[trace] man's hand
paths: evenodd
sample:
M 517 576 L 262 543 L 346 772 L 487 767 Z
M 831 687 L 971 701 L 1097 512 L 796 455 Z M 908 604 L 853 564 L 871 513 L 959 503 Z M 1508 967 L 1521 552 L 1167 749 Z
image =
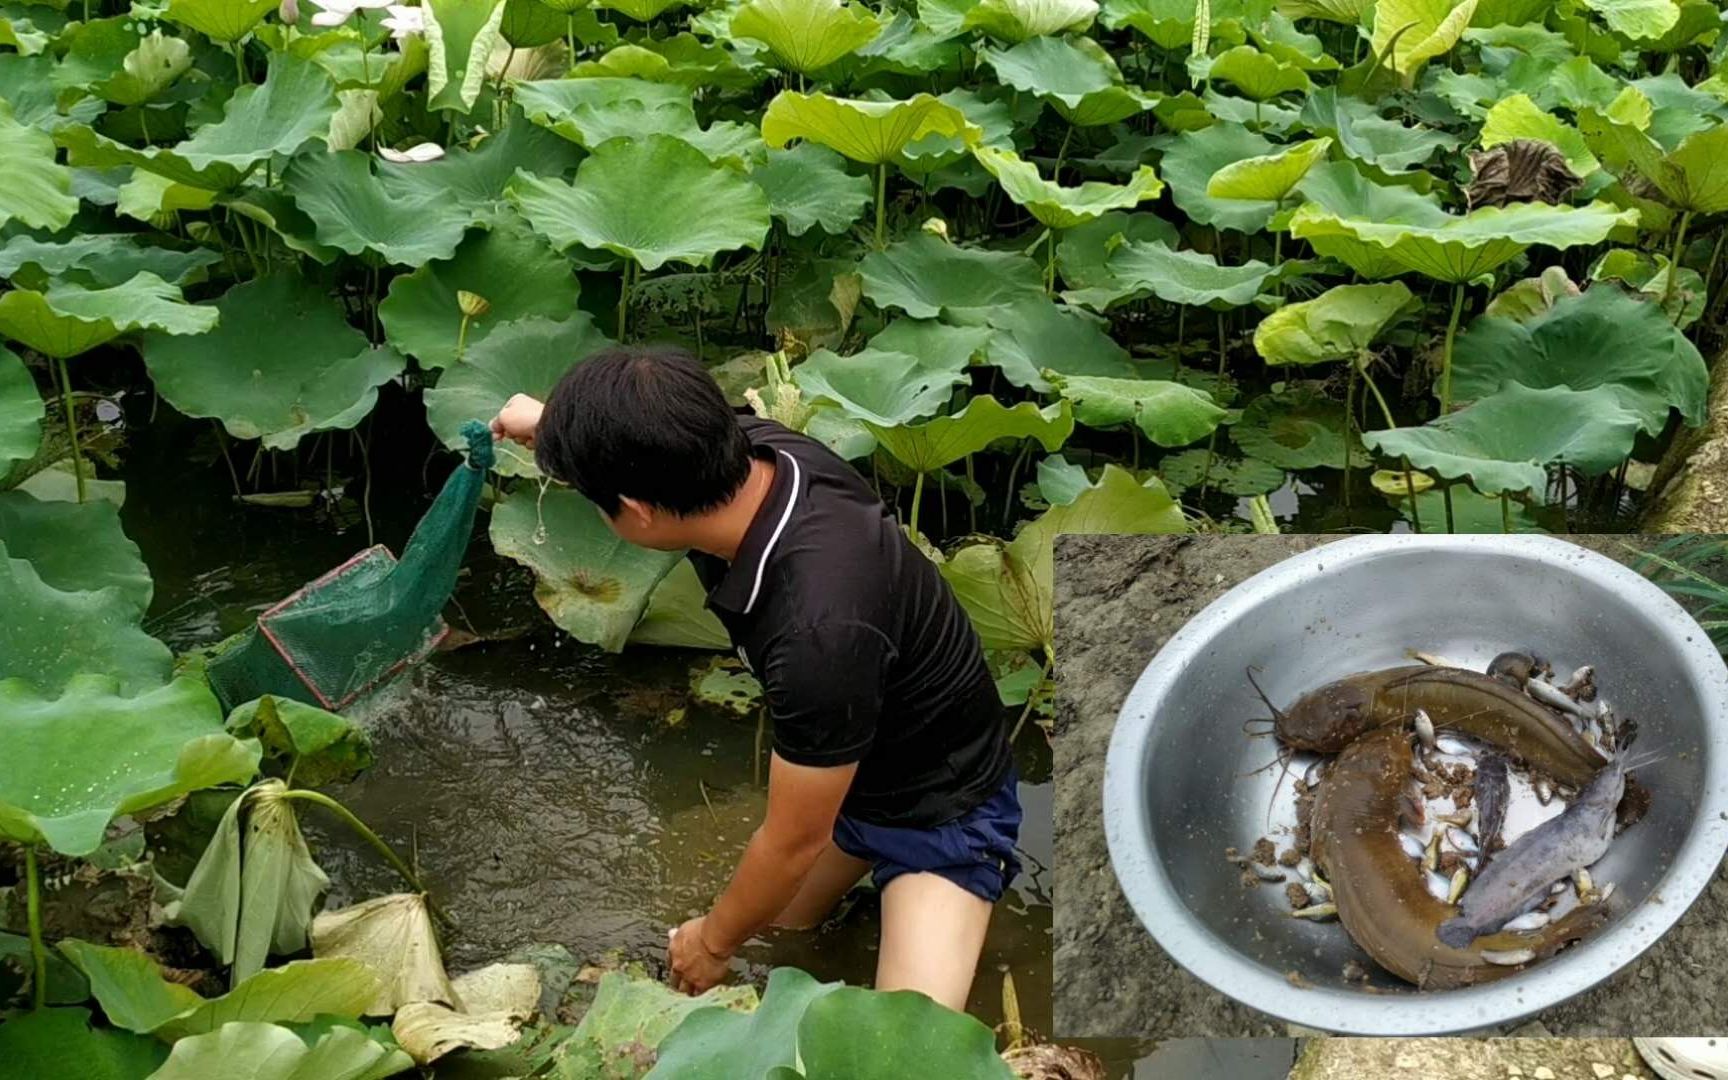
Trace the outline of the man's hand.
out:
M 681 993 L 697 995 L 723 982 L 729 974 L 730 954 L 723 955 L 712 952 L 702 936 L 706 915 L 688 920 L 672 932 L 669 947 L 670 980 L 674 989 Z
M 529 447 L 534 445 L 536 432 L 543 410 L 543 404 L 538 399 L 519 393 L 512 396 L 493 420 L 490 426 L 495 440 L 510 439 Z

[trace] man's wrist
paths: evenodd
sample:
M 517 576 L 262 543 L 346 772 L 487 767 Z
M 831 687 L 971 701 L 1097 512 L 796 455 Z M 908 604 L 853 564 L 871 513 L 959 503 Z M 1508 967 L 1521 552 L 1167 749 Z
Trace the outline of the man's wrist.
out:
M 700 923 L 699 942 L 704 950 L 717 958 L 728 959 L 735 954 L 740 943 L 729 943 L 716 926 L 713 912 Z

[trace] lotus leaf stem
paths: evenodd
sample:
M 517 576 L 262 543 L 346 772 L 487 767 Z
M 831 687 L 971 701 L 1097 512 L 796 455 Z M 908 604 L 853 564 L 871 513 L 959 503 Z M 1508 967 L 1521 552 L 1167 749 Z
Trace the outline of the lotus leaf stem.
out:
M 885 249 L 886 225 L 887 162 L 878 164 L 877 190 L 876 199 L 875 246 L 877 250 Z
M 1407 455 L 1402 460 L 1407 494 L 1410 500 L 1412 523 L 1414 532 L 1420 535 L 1423 531 L 1420 516 L 1418 494 L 1413 481 L 1413 473 Z
M 617 315 L 617 334 L 619 342 L 626 342 L 627 336 L 629 303 L 631 291 L 632 273 L 636 265 L 633 260 L 627 259 L 622 270 L 620 292 Z
M 27 843 L 25 850 L 28 928 L 33 966 L 32 991 L 32 1007 L 40 1010 L 46 1003 L 46 951 L 43 939 L 40 906 L 40 877 L 35 846 Z
M 62 396 L 62 408 L 71 448 L 78 503 L 86 502 L 85 464 L 81 449 L 78 433 L 74 401 L 66 358 L 57 356 L 56 363 Z
M 1217 312 L 1218 349 L 1218 362 L 1216 374 L 1218 385 L 1222 386 L 1225 373 L 1227 355 L 1224 312 Z M 1215 450 L 1218 430 L 1215 426 L 1209 436 L 1206 459 L 1203 467 L 1198 497 L 1203 499 L 1209 487 L 1210 472 L 1214 462 Z
M 1030 715 L 1037 699 L 1036 691 L 1044 680 L 1048 678 L 1053 662 L 1053 652 L 1046 650 L 1046 656 L 1040 670 L 1040 679 L 1028 692 L 1025 706 L 1010 735 L 1010 745 L 1016 740 L 1022 727 Z
M 1512 533 L 1510 501 L 1509 494 L 1503 490 L 1500 494 L 1502 527 L 1503 533 Z
M 248 81 L 244 58 L 244 46 L 237 40 L 232 46 L 235 60 L 237 79 L 239 85 L 246 85 Z M 88 0 L 86 0 L 86 20 L 88 17 Z
M 339 818 L 382 855 L 392 868 L 398 872 L 416 893 L 424 897 L 428 911 L 448 926 L 452 922 L 432 898 L 418 876 L 394 849 L 340 802 L 320 792 L 309 789 L 291 789 L 282 793 L 281 798 L 309 802 L 324 808 Z
M 465 351 L 465 342 L 471 320 L 469 315 L 463 313 L 461 317 L 455 351 L 455 358 L 459 363 L 463 358 Z
M 1367 363 L 1364 363 L 1359 367 L 1365 382 L 1380 408 L 1389 429 L 1394 429 L 1398 427 L 1387 402 L 1373 379 Z
M 1454 285 L 1453 303 L 1444 338 L 1442 366 L 1441 404 L 1440 415 L 1445 417 L 1451 410 L 1452 399 L 1451 392 L 1451 383 L 1454 343 L 1463 305 L 1465 287 L 1463 282 L 1459 282 Z
M 1446 530 L 1448 534 L 1456 534 L 1452 493 L 1453 484 L 1447 483 L 1442 489 L 1444 506 L 1446 518 Z
M 914 535 L 918 534 L 919 513 L 922 497 L 926 473 L 920 469 L 916 475 L 909 518 L 909 528 Z
M 1670 256 L 1667 278 L 1662 299 L 1662 308 L 1666 313 L 1671 302 L 1680 270 L 1680 261 L 1683 251 L 1685 236 L 1693 213 L 1689 210 L 1682 213 L 1677 226 Z M 1672 318 L 1675 323 L 1679 322 L 1679 313 L 1675 313 Z

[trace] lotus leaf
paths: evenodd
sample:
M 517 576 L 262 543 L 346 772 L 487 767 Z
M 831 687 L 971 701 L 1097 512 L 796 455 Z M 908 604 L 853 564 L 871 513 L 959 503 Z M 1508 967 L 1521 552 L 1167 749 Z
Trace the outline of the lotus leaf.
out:
M 1354 358 L 1367 349 L 1388 324 L 1419 304 L 1403 283 L 1336 286 L 1312 300 L 1288 304 L 1267 316 L 1255 327 L 1254 346 L 1261 357 L 1271 364 L 1310 364 Z
M 882 25 L 877 16 L 865 9 L 836 0 L 750 0 L 737 8 L 730 23 L 733 36 L 762 42 L 784 68 L 808 74 L 834 63 L 874 39 L 881 31 Z
M 14 117 L 19 123 L 40 131 L 51 133 L 65 126 L 92 123 L 108 109 L 106 103 L 91 96 L 71 104 L 61 112 L 53 78 L 56 67 L 54 60 L 47 56 L 28 56 L 18 53 L 0 54 L 0 96 L 10 107 Z
M 1089 38 L 1036 37 L 1004 50 L 980 49 L 979 58 L 990 65 L 1002 83 L 1011 88 L 1039 96 L 1077 127 L 1091 127 L 1114 123 L 1148 110 L 1157 102 L 1157 98 L 1125 83 L 1117 64 L 1097 42 Z
M 690 677 L 690 695 L 695 702 L 743 718 L 755 716 L 762 703 L 764 688 L 739 659 L 722 655 L 693 668 Z
M 1479 0 L 1467 0 L 1454 4 L 1452 0 L 1379 0 L 1375 6 L 1373 30 L 1369 45 L 1385 67 L 1403 77 L 1408 85 L 1423 65 L 1429 60 L 1443 55 L 1453 48 L 1469 25 Z
M 1256 398 L 1244 409 L 1241 418 L 1231 429 L 1231 438 L 1249 456 L 1284 469 L 1345 468 L 1347 452 L 1353 465 L 1366 465 L 1366 460 L 1355 437 L 1347 433 L 1344 406 L 1304 384 Z
M 1484 399 L 1500 392 L 1507 382 L 1538 389 L 1562 387 L 1575 391 L 1596 391 L 1637 417 L 1643 430 L 1656 435 L 1668 424 L 1670 407 L 1678 410 L 1689 425 L 1703 423 L 1709 379 L 1701 353 L 1666 317 L 1661 308 L 1611 288 L 1597 287 L 1576 296 L 1561 296 L 1550 309 L 1522 322 L 1490 315 L 1478 319 L 1456 340 L 1453 369 L 1454 393 L 1459 400 Z
M 11 278 L 15 284 L 44 287 L 50 277 L 61 277 L 89 286 L 108 287 L 125 283 L 140 272 L 152 272 L 175 286 L 202 280 L 204 268 L 221 261 L 217 253 L 201 248 L 186 252 L 139 243 L 133 234 L 112 233 L 75 236 L 62 241 L 42 241 L 28 235 L 17 235 L 0 247 L 0 276 Z
M 19 843 L 44 842 L 63 854 L 84 857 L 101 845 L 107 824 L 116 816 L 154 807 L 190 790 L 246 780 L 257 771 L 258 744 L 234 739 L 222 731 L 216 700 L 201 678 L 186 677 L 130 697 L 122 695 L 115 677 L 84 674 L 73 677 L 57 698 L 42 697 L 21 679 L 0 680 L 0 711 L 7 734 L 8 753 L 0 758 L 0 834 Z M 101 665 L 100 656 L 84 653 L 86 664 Z
M 1528 95 L 1520 93 L 1503 98 L 1487 111 L 1480 137 L 1480 144 L 1486 148 L 1519 139 L 1534 139 L 1552 144 L 1564 154 L 1571 170 L 1580 177 L 1585 177 L 1600 168 L 1600 164 L 1590 150 L 1579 132 L 1540 107 Z
M 1612 30 L 1633 40 L 1661 38 L 1679 22 L 1681 8 L 1672 0 L 1583 0 L 1583 6 L 1597 13 Z
M 1161 218 L 1149 213 L 1107 212 L 1093 221 L 1064 231 L 1057 244 L 1056 259 L 1062 281 L 1070 289 L 1083 294 L 1106 296 L 1125 294 L 1130 290 L 1108 270 L 1108 258 L 1119 244 L 1126 241 L 1157 241 L 1173 248 L 1179 246 L 1180 238 L 1175 228 Z M 1090 374 L 1107 374 L 1103 372 L 1086 372 Z
M 457 351 L 459 338 L 471 352 L 496 331 L 524 319 L 565 319 L 575 313 L 579 286 L 569 263 L 523 226 L 515 223 L 468 234 L 451 258 L 425 264 L 412 273 L 395 278 L 377 312 L 391 344 L 431 368 L 447 368 L 462 358 Z M 462 290 L 484 297 L 490 306 L 486 314 L 469 322 L 464 336 L 457 295 Z
M 376 177 L 391 197 L 412 201 L 434 199 L 445 217 L 464 217 L 467 223 L 483 224 L 493 231 L 513 229 L 520 222 L 505 203 L 505 190 L 519 169 L 544 176 L 567 175 L 584 156 L 578 145 L 537 124 L 509 123 L 501 133 L 486 138 L 474 149 L 453 146 L 437 161 L 406 164 L 375 162 Z
M 805 1075 L 815 1077 L 844 1076 L 851 1080 L 898 1080 L 918 1070 L 953 1080 L 1014 1080 L 1016 1073 L 996 1054 L 993 1030 L 974 1017 L 943 1007 L 916 991 L 873 991 L 855 987 L 842 987 L 811 1002 L 799 1022 L 797 1043 L 799 1060 Z
M 1081 31 L 1089 27 L 1099 10 L 1096 0 L 980 0 L 968 8 L 962 22 L 963 29 L 980 29 L 997 38 L 1013 43 L 1070 30 Z
M 771 1069 L 794 1067 L 798 1059 L 800 1021 L 813 1002 L 840 989 L 840 983 L 821 983 L 797 968 L 781 967 L 771 970 L 761 1002 L 753 1009 L 741 1007 L 743 1003 L 696 999 L 696 1008 L 689 1007 L 690 999 L 671 994 L 659 984 L 633 983 L 616 974 L 604 975 L 594 1008 L 583 1022 L 581 1035 L 608 1049 L 633 1046 L 658 1047 L 657 1064 L 649 1076 L 671 1080 L 724 1080 L 771 1075 Z M 590 1028 L 589 1017 L 599 1020 Z
M 1350 162 L 1326 162 L 1315 166 L 1297 189 L 1303 196 L 1338 216 L 1378 221 L 1407 221 L 1426 222 L 1435 220 L 1439 206 L 1437 198 L 1404 187 L 1374 183 Z M 1372 280 L 1397 276 L 1407 269 L 1381 245 L 1342 234 L 1310 239 L 1317 253 L 1341 260 L 1361 276 Z
M 1215 199 L 1207 194 L 1208 185 L 1215 174 L 1229 165 L 1275 153 L 1277 146 L 1258 134 L 1236 125 L 1220 124 L 1162 139 L 1164 154 L 1159 166 L 1161 174 L 1170 187 L 1175 204 L 1195 222 L 1245 232 L 1255 232 L 1265 227 L 1278 208 L 1273 200 L 1255 202 L 1232 199 Z
M 1297 65 L 1276 59 L 1249 45 L 1238 45 L 1212 59 L 1208 74 L 1210 78 L 1223 80 L 1234 85 L 1253 101 L 1266 101 L 1286 93 L 1307 91 L 1312 85 L 1306 73 Z
M 1066 300 L 1100 309 L 1117 301 L 1149 292 L 1171 303 L 1231 307 L 1252 303 L 1273 267 L 1253 259 L 1241 266 L 1222 266 L 1210 255 L 1189 249 L 1173 249 L 1156 240 L 1124 242 L 1115 249 L 1106 263 L 1107 271 L 1128 291 L 1103 296 L 1088 290 L 1064 292 Z
M 919 473 L 933 472 L 981 450 L 1000 438 L 1035 439 L 1049 453 L 1061 448 L 1074 429 L 1074 415 L 1067 400 L 1041 408 L 1036 403 L 1024 401 L 1009 407 L 990 396 L 979 396 L 955 413 L 919 423 L 888 427 L 868 425 L 882 447 L 902 463 Z
M 47 587 L 67 592 L 112 590 L 131 608 L 134 620 L 142 618 L 152 596 L 152 581 L 138 548 L 122 531 L 117 505 L 103 501 L 82 503 L 40 500 L 22 491 L 0 492 L 0 542 L 5 544 L 11 558 L 27 561 Z
M 45 415 L 45 408 L 29 370 L 18 356 L 10 350 L 0 345 L 0 480 L 4 479 L 14 464 L 34 457 L 40 445 L 42 419 Z
M 225 44 L 235 43 L 244 37 L 272 10 L 279 6 L 272 0 L 169 0 L 167 16 L 170 20 L 204 34 L 215 41 Z
M 461 240 L 467 224 L 462 216 L 446 213 L 448 200 L 428 193 L 412 195 L 390 190 L 373 179 L 369 157 L 360 151 L 349 150 L 297 158 L 288 169 L 283 182 L 298 207 L 315 223 L 317 241 L 354 255 L 371 250 L 391 262 L 416 268 L 431 260 L 451 258 Z
M 46 291 L 15 289 L 0 296 L 0 336 L 8 337 L 51 357 L 70 358 L 103 344 L 129 330 L 151 327 L 167 335 L 200 335 L 218 323 L 216 309 L 184 303 L 180 289 L 150 272 L 140 272 L 123 284 L 94 290 L 69 282 L 53 282 Z
M 654 551 L 629 544 L 613 534 L 596 507 L 574 491 L 560 486 L 538 492 L 532 484 L 513 490 L 494 507 L 489 533 L 496 550 L 536 571 L 535 599 L 559 626 L 580 640 L 615 652 L 621 649 L 646 607 L 653 589 L 682 556 L 678 553 Z
M 933 318 L 948 310 L 988 308 L 1043 294 L 1043 278 L 1036 263 L 1022 255 L 959 247 L 929 233 L 922 233 L 865 256 L 859 265 L 864 295 L 882 307 L 898 307 L 916 318 Z
M 1282 468 L 1250 457 L 1234 458 L 1212 453 L 1205 448 L 1197 447 L 1163 458 L 1159 464 L 1159 472 L 1169 486 L 1179 489 L 1198 488 L 1203 482 L 1210 488 L 1243 498 L 1272 493 L 1284 485 L 1287 473 Z
M 1624 249 L 1615 249 L 1607 252 L 1591 266 L 1590 280 L 1619 280 L 1646 299 L 1659 303 L 1668 314 L 1675 327 L 1684 330 L 1704 315 L 1708 297 L 1703 277 L 1696 271 L 1683 266 L 1671 290 L 1669 286 L 1670 264 L 1667 257 Z M 1576 285 L 1562 291 L 1576 292 Z
M 1562 462 L 1590 476 L 1616 468 L 1630 453 L 1641 424 L 1638 414 L 1623 406 L 1609 387 L 1575 391 L 1559 385 L 1541 390 L 1513 383 L 1465 408 L 1422 426 L 1364 433 L 1363 440 L 1371 449 L 1394 457 L 1407 458 L 1411 465 L 1448 478 L 1467 478 L 1484 494 L 1529 492 L 1539 501 L 1546 499 L 1547 466 Z
M 15 119 L 11 105 L 0 99 L 0 166 L 4 166 L 7 182 L 0 189 L 0 227 L 15 220 L 31 228 L 57 230 L 67 225 L 78 210 L 78 199 L 71 194 L 71 171 L 57 162 L 53 138 L 44 132 Z
M 978 147 L 973 155 L 995 177 L 1011 200 L 1024 207 L 1039 221 L 1050 228 L 1064 229 L 1093 220 L 1108 211 L 1132 207 L 1157 196 L 1164 188 L 1152 166 L 1139 166 L 1127 184 L 1120 185 L 1088 180 L 1071 187 L 1043 178 L 1034 164 L 1011 152 L 988 147 Z
M 791 236 L 802 236 L 814 226 L 829 234 L 841 235 L 860 219 L 874 197 L 868 177 L 848 174 L 842 156 L 817 143 L 802 143 L 788 149 L 770 151 L 766 161 L 751 171 L 750 178 L 766 194 L 771 215 L 782 220 Z
M 199 337 L 149 336 L 144 347 L 145 360 L 158 391 L 185 414 L 219 419 L 230 434 L 239 439 L 261 438 L 268 449 L 289 449 L 313 431 L 351 429 L 371 411 L 380 386 L 401 371 L 404 360 L 392 348 L 374 348 L 362 333 L 349 326 L 338 303 L 310 280 L 281 273 L 238 285 L 225 293 L 210 312 L 221 312 L 219 328 Z
M 17 1014 L 0 1027 L 0 1058 L 19 1078 L 75 1077 L 79 1080 L 137 1080 L 154 1072 L 167 1055 L 167 1049 L 153 1040 L 107 1028 L 91 1028 L 91 1011 L 84 1008 L 42 1008 Z
M 1039 496 L 1047 507 L 1066 505 L 1078 498 L 1092 482 L 1085 469 L 1061 455 L 1052 455 L 1040 460 L 1036 474 L 1036 485 Z
M 1660 144 L 1645 133 L 1591 109 L 1585 109 L 1578 119 L 1585 139 L 1613 170 L 1624 174 L 1629 168 L 1653 184 L 1672 205 L 1693 213 L 1717 213 L 1728 209 L 1728 171 L 1720 167 L 1728 152 L 1728 123 L 1720 123 L 1704 131 L 1686 136 L 1672 151 L 1665 152 Z
M 268 1023 L 231 1022 L 211 1032 L 178 1040 L 164 1064 L 149 1080 L 378 1080 L 412 1069 L 415 1063 L 406 1053 L 373 1040 L 364 1030 L 334 1025 L 310 1043 L 287 1028 Z
M 264 749 L 268 772 L 280 776 L 292 775 L 296 782 L 308 788 L 346 782 L 373 765 L 372 743 L 364 728 L 343 717 L 292 699 L 266 695 L 236 707 L 227 718 L 226 729 L 239 736 L 259 739 Z
M 169 923 L 189 927 L 222 964 L 232 964 L 232 993 L 203 1006 L 176 1033 L 207 1030 L 228 1019 L 258 1018 L 230 1007 L 259 997 L 264 1003 L 282 988 L 315 995 L 324 991 L 352 1004 L 344 1014 L 356 1017 L 377 992 L 376 979 L 362 965 L 346 960 L 304 961 L 281 968 L 261 970 L 268 954 L 291 954 L 306 950 L 315 904 L 330 882 L 308 852 L 283 781 L 272 778 L 258 783 L 229 805 L 208 845 L 195 866 L 180 899 L 165 908 Z M 333 1006 L 297 1016 L 272 1016 L 268 1019 L 310 1019 L 315 1012 L 344 1012 Z M 327 979 L 328 973 L 343 973 L 344 979 Z M 196 1028 L 186 1026 L 195 1018 L 201 1023 Z M 302 965 L 326 965 L 301 970 Z
M 1103 320 L 1077 308 L 1036 297 L 989 309 L 966 313 L 967 320 L 994 329 L 987 345 L 983 362 L 996 366 L 1010 383 L 1044 394 L 1052 390 L 1046 374 L 1120 377 L 1133 375 L 1136 369 L 1126 350 L 1110 337 Z
M 468 113 L 477 99 L 486 74 L 487 62 L 500 37 L 500 25 L 504 12 L 504 0 L 425 0 L 421 6 L 429 55 L 427 90 L 429 109 Z
M 1180 533 L 1188 528 L 1179 508 L 1156 479 L 1141 486 L 1131 474 L 1114 465 L 1106 465 L 1098 484 L 1088 486 L 1071 504 L 1054 507 L 1024 527 L 1012 542 L 989 541 L 963 547 L 939 568 L 968 613 L 987 650 L 1053 649 L 1052 545 L 1057 534 L 1121 533 L 1125 534 Z
M 1100 21 L 1111 30 L 1130 25 L 1165 50 L 1187 49 L 1194 40 L 1197 6 L 1188 0 L 1105 0 Z M 1264 17 L 1269 6 L 1232 0 L 1218 0 L 1207 5 L 1211 40 L 1240 44 L 1245 38 L 1244 19 L 1257 20 Z
M 930 134 L 959 137 L 970 144 L 979 138 L 979 129 L 957 108 L 928 94 L 918 94 L 909 99 L 876 101 L 839 98 L 820 93 L 807 94 L 784 90 L 770 102 L 761 120 L 761 135 L 770 147 L 782 148 L 794 138 L 819 143 L 853 160 L 870 165 L 881 165 L 895 160 L 910 143 Z
M 104 1014 L 115 1027 L 140 1034 L 147 1034 L 204 1004 L 204 999 L 190 988 L 165 978 L 157 961 L 147 953 L 136 949 L 101 946 L 75 939 L 66 939 L 57 946 L 88 980 L 92 995 L 102 1006 Z
M 764 192 L 731 170 L 711 164 L 706 156 L 678 138 L 656 134 L 637 139 L 616 139 L 601 145 L 579 166 L 573 185 L 520 173 L 509 189 L 512 199 L 533 227 L 561 250 L 579 244 L 627 256 L 648 272 L 674 260 L 704 267 L 719 252 L 740 248 L 759 249 L 769 228 L 769 205 Z M 657 191 L 655 200 L 639 199 L 640 191 Z
M 964 373 L 965 359 L 886 350 L 874 347 L 843 357 L 821 349 L 793 369 L 794 381 L 809 398 L 837 403 L 849 416 L 882 427 L 894 427 L 934 413 L 947 402 L 955 388 L 969 381 Z
M 1412 522 L 1419 516 L 1424 528 L 1445 527 L 1450 509 L 1453 532 L 1461 534 L 1505 533 L 1508 515 L 1512 533 L 1542 533 L 1546 531 L 1525 502 L 1501 495 L 1486 495 L 1463 483 L 1452 484 L 1442 490 L 1431 490 L 1421 482 L 1426 475 L 1418 473 L 1415 514 L 1407 496 L 1389 494 L 1390 500 L 1404 520 Z M 1403 473 L 1397 471 L 1398 491 L 1402 491 Z
M 405 1004 L 392 1021 L 392 1033 L 405 1051 L 419 1064 L 426 1065 L 459 1048 L 490 1050 L 505 1047 L 520 1039 L 522 1025 L 536 1010 L 540 994 L 539 971 L 531 964 L 498 963 L 465 974 L 452 981 L 451 992 L 459 1008 L 428 1001 Z
M 1456 147 L 1460 140 L 1443 132 L 1382 117 L 1374 105 L 1356 98 L 1339 95 L 1334 87 L 1315 88 L 1305 99 L 1300 116 L 1302 125 L 1313 132 L 1332 136 L 1346 155 L 1390 174 L 1407 172 L 1431 158 L 1437 151 Z
M 681 560 L 653 590 L 646 608 L 630 634 L 629 643 L 670 647 L 722 650 L 731 648 L 730 636 L 714 614 L 706 606 L 706 592 L 689 560 Z
M 378 993 L 362 1011 L 366 1015 L 388 1016 L 411 1002 L 455 1002 L 455 996 L 445 972 L 436 935 L 424 897 L 416 894 L 391 894 L 338 910 L 322 912 L 312 921 L 311 938 L 314 955 L 320 958 L 340 957 L 355 960 L 378 977 Z
M 121 586 L 62 589 L 48 584 L 30 560 L 10 556 L 8 543 L 0 539 L 0 607 L 9 613 L 0 623 L 0 679 L 33 686 L 42 693 L 56 694 L 75 685 L 79 673 L 94 670 L 110 673 L 121 692 L 136 693 L 162 684 L 170 676 L 171 656 L 166 646 L 143 632 L 138 626 L 139 610 Z
M 754 131 L 740 125 L 717 123 L 704 130 L 697 122 L 689 90 L 675 84 L 652 82 L 639 78 L 587 77 L 518 83 L 514 97 L 529 119 L 590 150 L 618 137 L 638 138 L 654 134 L 673 135 L 702 151 L 710 160 L 739 162 L 761 151 Z M 524 161 L 526 172 L 544 172 L 532 162 Z
M 1349 260 L 1343 252 L 1320 247 L 1328 238 L 1341 238 L 1378 246 L 1399 265 L 1444 282 L 1464 283 L 1508 261 L 1536 243 L 1557 248 L 1600 243 L 1616 227 L 1637 224 L 1637 210 L 1619 210 L 1604 201 L 1580 207 L 1522 203 L 1502 207 L 1482 207 L 1459 218 L 1440 211 L 1408 215 L 1425 219 L 1400 221 L 1345 219 L 1313 202 L 1298 209 L 1290 222 L 1291 235 L 1316 241 L 1317 250 Z
M 1075 419 L 1094 429 L 1132 422 L 1156 445 L 1168 447 L 1187 445 L 1211 433 L 1225 419 L 1226 411 L 1215 404 L 1209 394 L 1175 382 L 1163 380 L 1074 376 L 1064 377 L 1049 372 L 1050 380 L 1062 397 L 1073 403 Z
M 673 8 L 690 4 L 694 0 L 596 0 L 594 6 L 620 12 L 639 22 L 648 22 Z
M 1208 198 L 1280 203 L 1299 185 L 1312 167 L 1325 156 L 1332 144 L 1332 138 L 1322 137 L 1287 146 L 1272 154 L 1238 160 L 1222 168 L 1207 182 L 1206 193 Z
M 143 33 L 140 26 L 127 18 L 94 19 L 74 26 L 61 38 L 67 52 L 53 76 L 57 87 L 81 89 L 119 106 L 137 106 L 156 99 L 190 68 L 192 61 L 187 40 L 165 35 L 159 30 Z

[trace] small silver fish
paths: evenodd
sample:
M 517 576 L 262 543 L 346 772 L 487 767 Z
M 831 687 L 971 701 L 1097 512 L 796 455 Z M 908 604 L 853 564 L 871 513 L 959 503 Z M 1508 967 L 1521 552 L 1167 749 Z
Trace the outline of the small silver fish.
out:
M 1545 778 L 1537 777 L 1532 782 L 1532 787 L 1539 803 L 1545 806 L 1550 804 L 1553 800 L 1555 792 L 1553 783 Z
M 1462 829 L 1455 826 L 1443 830 L 1446 839 L 1454 849 L 1463 854 L 1474 854 L 1481 849 L 1475 837 Z
M 1326 903 L 1315 904 L 1290 912 L 1291 917 L 1315 920 L 1320 920 L 1335 917 L 1338 911 L 1335 904 L 1328 902 Z
M 1477 752 L 1469 742 L 1448 734 L 1436 734 L 1436 748 L 1442 753 L 1457 757 L 1471 757 Z
M 1400 832 L 1399 839 L 1405 853 L 1414 859 L 1423 859 L 1425 855 L 1425 845 L 1421 839 L 1406 832 Z
M 1452 876 L 1449 885 L 1446 901 L 1450 904 L 1457 904 L 1469 881 L 1469 871 L 1463 867 L 1459 867 Z
M 1434 724 L 1425 710 L 1418 708 L 1415 713 L 1414 720 L 1415 730 L 1422 745 L 1429 750 L 1435 750 L 1437 743 Z
M 1529 697 L 1562 713 L 1579 718 L 1588 718 L 1594 714 L 1594 710 L 1582 705 L 1551 684 L 1533 678 L 1524 683 L 1524 689 Z
M 1616 886 L 1615 882 L 1609 882 L 1607 885 L 1603 886 L 1597 898 L 1598 904 L 1606 904 L 1615 892 Z
M 1547 912 L 1539 911 L 1529 911 L 1510 920 L 1501 927 L 1501 931 L 1516 932 L 1534 931 L 1549 924 L 1551 917 Z
M 1501 951 L 1485 950 L 1480 953 L 1481 958 L 1488 963 L 1505 966 L 1515 966 L 1527 963 L 1535 959 L 1535 950 L 1528 948 Z
M 1446 876 L 1435 872 L 1427 872 L 1423 875 L 1425 886 L 1432 897 L 1443 902 L 1450 902 L 1448 898 L 1450 894 L 1451 882 Z
M 1437 830 L 1430 837 L 1422 857 L 1423 868 L 1428 871 L 1434 871 L 1438 860 L 1440 843 L 1442 832 Z

